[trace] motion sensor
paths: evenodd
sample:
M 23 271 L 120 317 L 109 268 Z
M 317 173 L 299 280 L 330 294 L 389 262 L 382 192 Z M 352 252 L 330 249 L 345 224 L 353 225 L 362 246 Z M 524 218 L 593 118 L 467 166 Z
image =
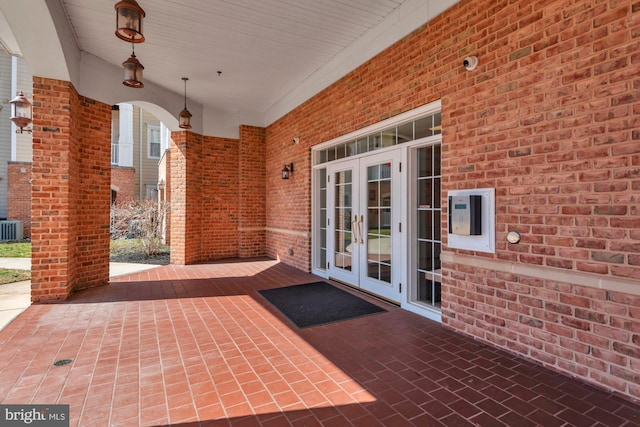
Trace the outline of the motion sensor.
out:
M 463 66 L 464 66 L 466 70 L 471 71 L 475 69 L 478 66 L 479 62 L 478 58 L 476 56 L 472 56 L 470 57 L 466 57 L 463 62 Z

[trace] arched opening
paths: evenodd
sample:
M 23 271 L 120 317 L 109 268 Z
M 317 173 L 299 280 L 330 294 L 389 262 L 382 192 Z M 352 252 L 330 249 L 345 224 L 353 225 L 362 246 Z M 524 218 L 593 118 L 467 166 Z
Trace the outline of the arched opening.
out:
M 118 103 L 112 106 L 111 161 L 111 186 L 112 192 L 110 212 L 110 262 L 138 263 L 164 265 L 169 263 L 170 243 L 168 230 L 169 206 L 166 195 L 166 154 L 170 147 L 170 130 L 151 110 L 167 118 L 166 110 L 145 102 Z

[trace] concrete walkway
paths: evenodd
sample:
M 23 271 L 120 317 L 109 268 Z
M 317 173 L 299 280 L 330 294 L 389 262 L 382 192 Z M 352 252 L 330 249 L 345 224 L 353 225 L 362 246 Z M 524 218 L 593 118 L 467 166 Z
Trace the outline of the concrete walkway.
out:
M 31 303 L 31 281 L 23 281 L 2 285 L 0 285 L 0 330 L 4 329 L 7 325 L 27 308 Z M 120 263 L 110 262 L 110 277 L 115 277 L 138 272 L 158 267 L 158 265 L 146 264 Z M 31 270 L 31 258 L 0 258 L 0 268 L 6 269 L 25 270 Z

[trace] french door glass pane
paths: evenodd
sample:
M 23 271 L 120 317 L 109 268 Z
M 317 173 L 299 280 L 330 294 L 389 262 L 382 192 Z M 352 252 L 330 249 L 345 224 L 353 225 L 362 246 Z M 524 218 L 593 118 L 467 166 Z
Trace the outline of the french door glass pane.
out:
M 391 262 L 392 258 L 391 243 L 391 166 L 388 162 L 367 167 L 367 222 L 368 226 L 367 235 L 367 273 L 368 277 L 389 283 L 391 282 Z
M 441 298 L 441 282 L 442 278 L 440 257 L 441 249 L 441 199 L 440 156 L 441 150 L 439 145 L 417 148 L 417 168 L 416 172 L 417 186 L 416 201 L 416 249 L 417 253 L 416 262 L 416 281 L 415 298 L 419 301 L 440 308 Z M 433 123 L 426 124 L 421 126 L 437 126 Z
M 322 269 L 326 269 L 327 261 L 327 188 L 326 169 L 321 169 L 318 171 L 319 193 L 319 213 L 318 228 L 320 244 L 318 245 L 319 253 L 316 259 L 316 268 Z
M 334 267 L 346 270 L 351 271 L 353 262 L 352 255 L 352 239 L 353 235 L 352 224 L 352 203 L 353 193 L 352 174 L 351 170 L 335 172 L 335 204 L 334 213 L 335 217 L 334 252 Z

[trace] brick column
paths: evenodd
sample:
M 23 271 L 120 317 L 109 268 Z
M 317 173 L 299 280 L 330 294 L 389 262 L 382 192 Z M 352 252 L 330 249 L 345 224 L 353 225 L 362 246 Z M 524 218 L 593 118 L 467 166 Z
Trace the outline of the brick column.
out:
M 265 231 L 266 221 L 266 177 L 265 158 L 266 154 L 265 139 L 265 129 L 261 128 L 242 125 L 240 129 L 239 172 L 239 257 L 252 257 L 265 255 L 266 251 Z
M 171 206 L 170 211 L 171 263 L 182 265 L 219 259 L 262 255 L 264 246 L 264 197 L 263 166 L 260 161 L 264 149 L 261 143 L 261 131 L 257 130 L 248 140 L 246 159 L 252 159 L 239 169 L 239 140 L 199 135 L 189 132 L 174 132 L 172 136 L 173 142 L 170 152 L 169 183 Z M 246 221 L 250 226 L 251 239 L 257 246 L 243 253 L 239 253 L 239 207 L 242 203 L 245 207 Z M 245 174 L 243 188 L 240 184 L 240 177 Z
M 171 237 L 171 263 L 181 265 L 192 264 L 200 260 L 201 244 L 201 198 L 202 190 L 201 186 L 202 136 L 185 130 L 184 132 L 172 132 L 172 147 L 170 154 L 171 183 L 170 187 L 171 207 L 170 233 Z
M 110 185 L 110 131 L 111 111 L 109 106 L 80 96 L 69 82 L 34 77 L 32 203 L 32 302 L 48 302 L 65 299 L 75 290 L 108 283 L 109 271 L 109 207 Z
M 238 147 L 240 142 L 236 139 L 205 136 L 203 138 L 201 165 L 201 228 L 200 232 L 201 240 L 201 261 L 238 257 L 238 229 L 239 225 L 238 214 L 240 194 L 239 190 Z

